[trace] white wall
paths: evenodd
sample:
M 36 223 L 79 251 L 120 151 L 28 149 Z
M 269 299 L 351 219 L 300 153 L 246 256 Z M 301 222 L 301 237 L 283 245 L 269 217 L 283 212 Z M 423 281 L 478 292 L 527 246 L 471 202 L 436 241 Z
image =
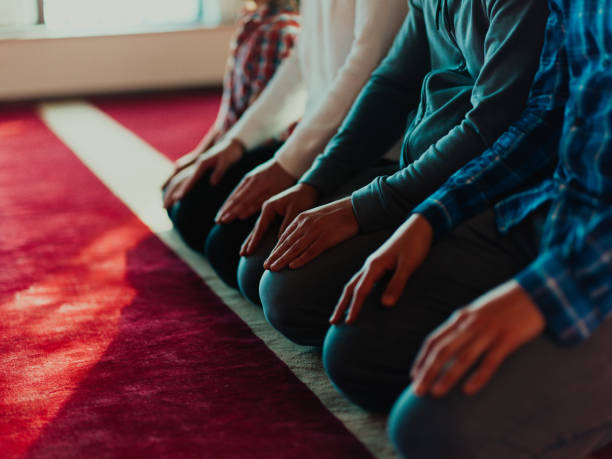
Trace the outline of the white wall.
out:
M 229 43 L 233 32 L 233 26 L 219 27 L 157 33 L 64 38 L 58 37 L 47 37 L 16 39 L 0 39 L 0 101 L 34 98 L 114 92 L 119 91 L 178 88 L 192 86 L 220 84 L 223 76 Z
M 37 4 L 35 0 L 0 0 L 0 26 L 22 26 L 35 24 L 38 18 L 37 7 L 36 9 Z

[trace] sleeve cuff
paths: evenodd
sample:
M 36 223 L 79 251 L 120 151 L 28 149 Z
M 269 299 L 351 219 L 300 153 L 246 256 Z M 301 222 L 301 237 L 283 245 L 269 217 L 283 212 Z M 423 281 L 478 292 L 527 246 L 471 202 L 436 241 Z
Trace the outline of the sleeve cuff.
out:
M 333 168 L 329 167 L 319 158 L 316 158 L 311 168 L 304 173 L 299 181 L 301 183 L 305 183 L 314 187 L 318 190 L 321 195 L 327 195 L 337 189 L 343 182 L 346 177 Z
M 450 212 L 441 201 L 432 196 L 424 201 L 414 209 L 412 213 L 422 215 L 430 224 L 434 232 L 434 240 L 436 240 L 451 230 L 455 226 Z
M 516 280 L 532 299 L 545 317 L 547 322 L 547 328 L 551 335 L 562 344 L 572 345 L 587 339 L 592 333 L 599 323 L 598 318 L 592 314 L 592 308 L 582 297 L 574 280 L 565 266 L 556 258 L 552 252 L 547 252 L 540 255 L 535 261 L 516 276 Z
M 365 233 L 368 233 L 389 227 L 389 222 L 390 218 L 384 206 L 376 186 L 376 181 L 375 181 L 354 192 L 351 197 L 352 207 L 361 231 Z

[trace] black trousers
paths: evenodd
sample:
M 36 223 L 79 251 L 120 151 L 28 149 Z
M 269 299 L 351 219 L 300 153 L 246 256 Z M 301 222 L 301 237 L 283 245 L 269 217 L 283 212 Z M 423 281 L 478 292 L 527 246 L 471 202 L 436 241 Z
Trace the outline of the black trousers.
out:
M 236 273 L 239 260 L 239 255 L 238 251 L 242 243 L 253 227 L 257 216 L 242 221 L 238 220 L 223 226 L 215 224 L 214 218 L 222 204 L 245 175 L 257 166 L 271 158 L 282 143 L 274 143 L 246 152 L 242 159 L 228 169 L 221 182 L 215 186 L 210 186 L 210 172 L 205 173 L 185 197 L 176 203 L 168 210 L 168 214 L 180 236 L 192 249 L 205 255 L 214 269 L 225 283 L 235 288 L 237 287 Z

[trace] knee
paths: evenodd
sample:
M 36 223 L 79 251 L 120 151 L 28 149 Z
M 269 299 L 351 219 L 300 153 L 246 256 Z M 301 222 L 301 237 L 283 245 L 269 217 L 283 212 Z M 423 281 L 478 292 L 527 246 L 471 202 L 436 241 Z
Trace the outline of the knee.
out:
M 322 330 L 308 301 L 301 297 L 301 293 L 304 287 L 296 276 L 294 272 L 286 271 L 279 273 L 266 271 L 263 275 L 259 284 L 259 295 L 266 319 L 273 327 L 287 338 L 297 344 L 304 345 L 321 346 L 328 325 L 323 323 L 324 329 Z
M 202 253 L 204 242 L 211 225 L 206 222 L 201 213 L 201 209 L 197 209 L 189 200 L 184 200 L 177 202 L 167 209 L 167 213 L 175 228 L 185 243 L 192 249 L 198 252 Z
M 367 344 L 367 338 L 354 330 L 349 329 L 355 326 L 340 325 L 331 327 L 325 338 L 322 358 L 325 371 L 336 388 L 348 399 L 355 404 L 368 411 L 377 412 L 387 412 L 393 401 L 393 396 L 388 396 L 388 391 L 375 388 L 373 383 L 380 369 L 368 358 L 370 351 Z
M 499 457 L 490 450 L 486 440 L 477 432 L 471 430 L 470 423 L 464 422 L 468 419 L 461 419 L 462 407 L 463 403 L 454 403 L 461 395 L 456 394 L 440 399 L 429 397 L 417 397 L 409 387 L 402 394 L 395 403 L 391 411 L 388 422 L 388 434 L 392 443 L 401 456 L 406 458 L 433 459 L 444 457 L 452 457 L 457 459 L 482 457 Z M 486 429 L 485 425 L 481 425 L 480 430 Z M 489 452 L 494 455 L 488 456 Z
M 387 428 L 389 437 L 393 445 L 403 458 L 432 458 L 436 457 L 437 451 L 435 454 L 427 445 L 432 437 L 432 426 L 429 425 L 427 412 L 423 413 L 426 417 L 421 421 L 419 418 L 420 406 L 424 403 L 415 396 L 408 389 L 398 400 L 393 407 L 389 416 Z M 438 440 L 442 441 L 442 437 Z
M 412 357 L 406 352 L 399 353 L 379 343 L 384 340 L 379 334 L 379 329 L 370 327 L 362 321 L 351 325 L 335 325 L 330 328 L 325 338 L 322 357 L 324 369 L 334 385 L 346 398 L 366 411 L 385 413 L 389 411 L 397 397 L 410 381 L 408 372 L 405 368 L 404 360 L 408 360 Z
M 237 280 L 239 289 L 242 295 L 250 302 L 255 305 L 261 306 L 261 301 L 259 293 L 259 286 L 263 272 L 262 262 L 258 258 L 252 257 L 241 257 L 238 265 Z
M 207 236 L 204 247 L 204 253 L 210 264 L 221 279 L 228 285 L 234 288 L 238 288 L 237 277 L 237 267 L 239 259 L 238 249 L 232 245 L 233 238 L 229 237 L 225 228 L 221 225 L 215 225 Z
M 296 313 L 295 303 L 296 295 L 281 274 L 265 271 L 258 286 L 259 290 L 259 295 L 266 319 L 276 330 L 292 341 L 301 344 L 301 337 L 298 330 L 300 325 L 300 318 Z

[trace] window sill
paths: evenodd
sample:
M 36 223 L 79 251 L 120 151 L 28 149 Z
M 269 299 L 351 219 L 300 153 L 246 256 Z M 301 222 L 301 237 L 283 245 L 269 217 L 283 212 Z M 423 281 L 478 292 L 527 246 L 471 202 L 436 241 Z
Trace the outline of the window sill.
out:
M 230 40 L 235 30 L 233 26 L 207 27 L 200 25 L 179 30 L 153 31 L 149 30 L 129 34 L 124 30 L 117 34 L 92 34 L 85 36 L 64 35 L 59 36 L 46 31 L 31 31 L 20 37 L 0 39 L 0 61 L 3 69 L 0 73 L 0 101 L 6 101 L 145 90 L 161 90 L 213 85 L 218 85 L 222 82 Z
M 48 39 L 83 38 L 93 37 L 122 36 L 168 33 L 191 31 L 197 31 L 224 28 L 233 28 L 233 23 L 209 24 L 201 22 L 186 24 L 154 25 L 125 27 L 92 29 L 56 29 L 43 25 L 35 25 L 23 27 L 0 27 L 0 40 L 15 40 Z

